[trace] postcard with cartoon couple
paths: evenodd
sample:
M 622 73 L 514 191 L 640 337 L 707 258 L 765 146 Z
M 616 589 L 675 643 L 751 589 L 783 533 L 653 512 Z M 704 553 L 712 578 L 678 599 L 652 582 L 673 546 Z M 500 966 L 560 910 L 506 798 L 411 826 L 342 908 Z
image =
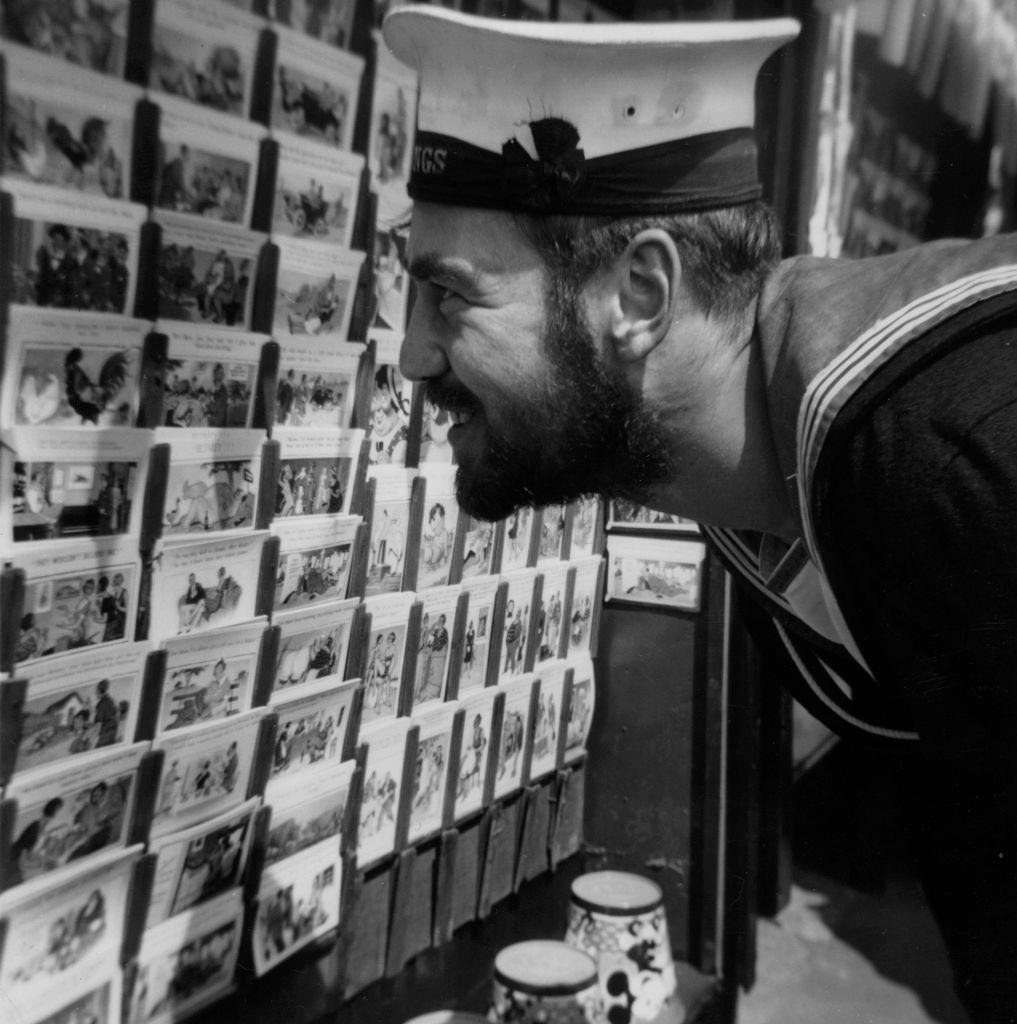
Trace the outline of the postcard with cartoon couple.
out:
M 280 362 L 277 382 L 274 422 L 281 427 L 334 428 L 349 428 L 352 422 L 357 396 L 357 379 L 366 348 L 360 343 L 337 343 L 332 339 L 309 336 L 298 338 L 291 335 L 280 347 Z
M 70 762 L 52 764 L 14 779 L 7 788 L 0 816 L 11 844 L 0 850 L 0 884 L 5 890 L 45 875 L 104 850 L 127 845 L 137 803 L 151 794 L 138 794 L 139 771 L 150 744 L 142 742 L 84 754 Z
M 12 567 L 24 570 L 26 580 L 14 651 L 4 653 L 4 660 L 19 665 L 38 659 L 100 645 L 109 645 L 132 641 L 135 635 L 135 622 L 141 571 L 136 537 L 121 536 L 68 542 L 57 545 L 46 542 L 21 544 L 11 558 Z
M 410 626 L 411 614 L 416 598 L 412 592 L 399 592 L 394 594 L 369 597 L 364 600 L 364 611 L 368 618 L 369 626 L 365 628 L 366 651 L 363 664 L 364 699 L 361 720 L 361 729 L 379 720 L 397 717 L 401 709 L 407 651 L 407 639 Z
M 212 722 L 165 734 L 154 741 L 152 749 L 163 752 L 164 759 L 157 787 L 151 830 L 152 839 L 158 838 L 214 817 L 238 806 L 246 800 L 266 716 L 264 709 L 254 709 L 225 721 Z
M 504 693 L 498 687 L 489 687 L 471 693 L 457 701 L 456 705 L 463 710 L 463 729 L 454 794 L 454 819 L 460 821 L 481 810 L 489 790 L 488 781 L 493 778 L 491 769 L 497 750 L 493 741 L 497 732 L 496 705 L 504 702 Z
M 272 569 L 263 565 L 267 531 L 254 532 L 218 539 L 169 543 L 162 540 L 151 562 L 151 609 L 149 638 L 156 641 L 171 637 L 225 627 L 252 620 L 267 613 L 271 598 L 262 591 L 263 573 Z
M 566 627 L 571 612 L 571 601 L 569 563 L 555 562 L 541 568 L 543 579 L 538 615 L 535 663 L 539 664 L 563 657 L 567 654 L 568 642 L 568 631 Z
M 293 609 L 312 603 L 332 603 L 345 600 L 349 591 L 352 567 L 358 560 L 358 550 L 366 529 L 360 516 L 336 516 L 309 519 L 278 520 L 271 525 L 272 533 L 280 538 L 279 558 L 276 568 L 273 610 Z
M 278 632 L 278 642 L 272 693 L 279 692 L 323 679 L 338 680 L 345 678 L 354 624 L 360 602 L 358 597 L 324 605 L 308 605 L 273 613 L 273 626 Z
M 537 622 L 539 617 L 542 579 L 534 569 L 522 569 L 501 575 L 502 585 L 496 612 L 505 609 L 499 623 L 501 640 L 498 673 L 499 682 L 532 670 L 535 659 L 535 638 Z
M 262 875 L 252 936 L 252 948 L 255 972 L 259 977 L 315 940 L 339 926 L 342 885 L 342 867 L 338 839 L 333 837 L 320 842 L 266 868 Z
M 132 427 L 137 423 L 144 345 L 151 326 L 148 322 L 115 315 L 15 306 L 9 309 L 2 397 L 2 426 L 93 428 Z
M 461 651 L 461 662 L 458 677 L 458 692 L 459 696 L 488 685 L 492 633 L 496 600 L 500 582 L 498 577 L 484 576 L 463 580 L 462 589 L 468 596 L 467 611 Z
M 96 750 L 133 743 L 138 725 L 138 714 L 147 677 L 151 643 L 140 642 L 120 645 L 108 650 L 85 649 L 56 658 L 28 663 L 21 675 L 25 682 L 24 695 L 20 703 L 12 772 L 18 776 L 34 769 Z M 0 686 L 14 685 L 4 681 Z
M 410 793 L 407 841 L 411 843 L 418 842 L 451 824 L 454 798 L 451 789 L 459 762 L 459 748 L 463 732 L 462 715 L 454 702 L 432 706 L 425 711 L 413 715 L 419 730 Z
M 144 206 L 98 196 L 84 196 L 52 186 L 14 179 L 4 179 L 3 188 L 12 195 L 15 218 L 11 237 L 6 243 L 11 265 L 10 302 L 41 307 L 130 315 L 134 312 L 141 227 L 148 214 Z
M 149 843 L 148 851 L 156 856 L 156 865 L 145 925 L 148 930 L 168 919 L 206 902 L 242 884 L 255 830 L 256 816 L 261 806 L 260 798 L 252 798 L 239 806 L 191 828 L 169 834 Z
M 456 467 L 448 464 L 425 464 L 420 467 L 418 472 L 425 482 L 424 511 L 415 589 L 419 592 L 435 586 L 443 586 L 457 579 L 461 566 L 461 546 L 464 538 L 460 536 L 460 513 L 455 491 Z
M 373 487 L 373 502 L 370 511 L 371 529 L 366 594 L 373 595 L 399 591 L 404 583 L 404 578 L 412 578 L 413 574 L 408 568 L 415 571 L 418 540 L 421 481 L 418 485 L 418 471 L 397 466 L 372 466 L 367 470 L 369 494 Z
M 0 456 L 0 493 L 4 495 L 0 513 L 5 521 L 0 527 L 0 533 L 16 542 L 66 540 L 122 534 L 137 537 L 140 530 L 142 500 L 152 438 L 148 430 L 111 427 L 85 431 L 69 427 L 15 427 L 3 432 L 4 447 Z
M 244 908 L 241 889 L 232 889 L 201 905 L 177 915 L 145 932 L 138 951 L 125 1024 L 169 1024 L 191 1014 L 229 992 L 232 987 L 241 940 Z
M 398 833 L 406 829 L 401 807 L 404 782 L 410 785 L 410 780 L 406 779 L 406 759 L 411 721 L 404 718 L 376 725 L 361 741 L 368 745 L 364 771 L 364 783 L 357 834 L 357 858 L 359 867 L 364 867 L 394 851 L 402 838 Z
M 499 572 L 504 529 L 504 522 L 493 523 L 468 516 L 464 516 L 464 539 L 461 576 L 463 580 L 495 574 Z
M 69 1005 L 91 1009 L 102 1005 L 104 1000 L 95 1000 L 96 983 L 110 980 L 110 965 L 119 965 L 126 930 L 132 875 L 142 848 L 137 846 L 108 852 L 89 861 L 74 865 L 51 879 L 40 879 L 0 896 L 0 918 L 6 931 L 0 963 L 0 987 L 12 1019 L 35 1022 L 61 1019 Z M 108 1021 L 119 1021 L 119 1006 L 113 1006 Z
M 354 500 L 359 491 L 358 480 L 362 470 L 363 431 L 359 429 L 310 429 L 279 427 L 273 431 L 273 440 L 279 443 L 279 456 L 274 513 L 276 521 L 289 517 L 303 517 L 347 515 L 353 510 Z
M 435 588 L 418 595 L 421 604 L 419 633 L 416 638 L 417 650 L 412 688 L 412 706 L 414 715 L 421 705 L 446 699 L 453 666 L 461 639 L 463 613 L 460 609 L 461 586 L 453 585 L 448 587 Z

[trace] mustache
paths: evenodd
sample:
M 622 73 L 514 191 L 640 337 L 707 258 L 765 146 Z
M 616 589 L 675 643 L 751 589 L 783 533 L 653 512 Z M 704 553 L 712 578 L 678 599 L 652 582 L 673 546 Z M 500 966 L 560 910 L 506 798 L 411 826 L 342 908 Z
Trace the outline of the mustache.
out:
M 480 404 L 472 392 L 455 379 L 450 377 L 440 379 L 436 378 L 425 382 L 425 395 L 428 401 L 442 409 L 453 412 L 469 412 L 479 408 Z

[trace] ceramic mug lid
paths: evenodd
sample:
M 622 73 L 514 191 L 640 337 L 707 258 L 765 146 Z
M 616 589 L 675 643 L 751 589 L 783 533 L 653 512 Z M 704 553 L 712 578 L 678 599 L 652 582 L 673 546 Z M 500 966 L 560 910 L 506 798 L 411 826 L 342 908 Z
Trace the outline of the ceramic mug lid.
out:
M 657 909 L 662 905 L 663 894 L 659 885 L 651 880 L 636 874 L 612 870 L 604 870 L 581 875 L 572 882 L 571 889 L 572 902 L 583 909 L 607 915 L 631 915 L 647 913 Z
M 544 996 L 571 995 L 582 991 L 596 983 L 598 974 L 597 966 L 593 959 L 585 953 L 559 941 L 549 940 L 532 940 L 514 944 L 500 951 L 495 959 L 494 968 L 495 979 L 508 988 L 525 993 Z

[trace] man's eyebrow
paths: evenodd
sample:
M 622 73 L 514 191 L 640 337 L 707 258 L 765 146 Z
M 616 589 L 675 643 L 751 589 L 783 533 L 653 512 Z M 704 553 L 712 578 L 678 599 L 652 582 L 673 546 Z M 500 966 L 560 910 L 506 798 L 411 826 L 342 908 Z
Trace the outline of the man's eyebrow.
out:
M 463 261 L 441 257 L 433 253 L 425 253 L 411 260 L 409 272 L 414 281 L 422 282 L 437 280 L 463 290 L 477 290 L 480 286 L 481 280 L 479 274 L 465 266 Z

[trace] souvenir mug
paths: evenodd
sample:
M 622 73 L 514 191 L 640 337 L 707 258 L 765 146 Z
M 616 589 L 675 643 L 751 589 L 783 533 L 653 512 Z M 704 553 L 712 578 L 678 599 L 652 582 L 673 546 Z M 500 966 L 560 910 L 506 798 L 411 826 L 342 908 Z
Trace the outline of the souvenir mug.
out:
M 404 1024 L 486 1024 L 485 1018 L 481 1015 L 469 1012 L 452 1010 L 438 1010 L 416 1016 Z
M 680 1024 L 685 1015 L 676 990 L 676 978 L 663 905 L 663 892 L 655 882 L 638 875 L 617 871 L 599 871 L 581 875 L 572 882 L 565 942 L 585 952 L 597 962 L 603 1017 L 610 1024 Z
M 493 1001 L 488 1016 L 488 1024 L 597 1024 L 601 1021 L 596 963 L 584 953 L 562 942 L 549 940 L 534 940 L 514 944 L 500 951 L 494 962 Z

